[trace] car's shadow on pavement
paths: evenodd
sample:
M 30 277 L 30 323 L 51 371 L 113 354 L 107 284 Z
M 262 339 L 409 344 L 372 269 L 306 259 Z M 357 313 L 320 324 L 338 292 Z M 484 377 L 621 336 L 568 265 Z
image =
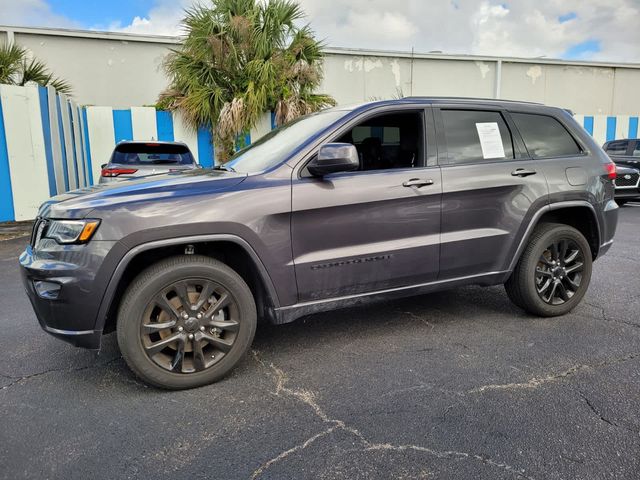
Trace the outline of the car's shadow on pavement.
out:
M 389 331 L 393 330 L 397 335 L 439 335 L 437 328 L 460 327 L 476 322 L 499 324 L 506 321 L 525 322 L 536 319 L 511 304 L 501 286 L 487 288 L 471 286 L 441 292 L 383 302 L 375 302 L 365 305 L 305 316 L 289 324 L 273 325 L 265 321 L 259 323 L 252 347 L 255 350 L 272 353 L 301 352 L 307 347 L 321 345 L 329 351 L 337 349 L 341 350 L 355 342 L 368 343 L 387 340 Z M 90 355 L 96 355 L 94 365 L 112 371 L 112 381 L 130 388 L 134 385 L 149 389 L 127 367 L 119 352 L 115 332 L 104 336 L 100 354 L 86 352 Z M 250 361 L 251 354 L 234 372 L 231 377 L 237 378 L 243 370 L 255 368 L 256 364 Z
M 493 288 L 473 287 L 466 287 L 435 293 L 383 302 L 376 302 L 361 306 L 310 315 L 284 325 L 273 325 L 265 323 L 259 325 L 253 346 L 263 347 L 273 342 L 295 342 L 305 338 L 322 336 L 328 333 L 333 337 L 345 337 L 351 333 L 365 336 L 390 327 L 400 330 L 404 328 L 410 329 L 417 326 L 431 331 L 436 324 L 441 326 L 454 323 L 467 323 L 471 321 L 482 319 L 486 321 L 500 322 L 507 318 L 519 321 L 536 318 L 527 314 L 510 303 L 502 287 L 498 286 Z

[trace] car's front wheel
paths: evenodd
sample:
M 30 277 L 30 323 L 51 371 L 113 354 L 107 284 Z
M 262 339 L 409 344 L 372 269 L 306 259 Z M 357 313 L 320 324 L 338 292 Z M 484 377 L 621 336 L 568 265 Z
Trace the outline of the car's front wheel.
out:
M 231 371 L 248 351 L 254 336 L 257 321 L 256 306 L 250 289 L 240 276 L 228 266 L 210 257 L 191 255 L 168 258 L 149 267 L 134 280 L 128 289 L 119 309 L 117 325 L 117 337 L 122 354 L 130 368 L 145 382 L 162 388 L 175 389 L 191 388 L 215 382 Z
M 566 314 L 580 302 L 587 290 L 590 281 L 592 268 L 592 254 L 589 244 L 580 231 L 567 225 L 549 223 L 538 226 L 533 233 L 525 250 L 505 286 L 508 295 L 513 302 L 528 312 L 539 316 L 550 317 Z

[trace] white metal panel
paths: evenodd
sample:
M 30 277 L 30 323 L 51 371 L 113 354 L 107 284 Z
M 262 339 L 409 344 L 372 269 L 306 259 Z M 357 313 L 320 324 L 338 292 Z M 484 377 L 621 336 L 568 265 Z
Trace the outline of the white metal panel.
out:
M 83 107 L 77 107 L 82 144 L 83 166 L 85 170 L 85 174 L 86 186 L 89 186 L 93 184 L 92 172 L 89 169 L 90 153 L 90 149 L 89 140 L 86 135 L 88 133 L 85 127 L 85 117 L 83 111 Z
M 77 106 L 74 102 L 70 102 L 71 108 L 71 120 L 74 137 L 73 146 L 76 158 L 76 163 L 78 170 L 78 176 L 80 184 L 79 187 L 86 187 L 88 183 L 86 168 L 86 164 L 83 153 L 82 142 L 81 125 Z
M 187 126 L 183 121 L 179 114 L 174 114 L 173 118 L 174 124 L 174 140 L 186 143 L 196 159 L 199 159 L 198 148 L 197 132 Z
M 251 130 L 251 141 L 254 142 L 266 134 L 271 131 L 271 112 L 267 111 L 261 115 L 255 125 Z
M 156 117 L 156 110 L 152 107 L 131 107 L 131 112 L 133 136 L 133 140 L 158 140 Z
M 628 138 L 629 130 L 629 115 L 616 115 L 616 124 L 615 139 L 624 139 Z
M 58 117 L 57 94 L 56 90 L 52 87 L 47 87 L 49 114 L 49 118 L 51 137 L 52 158 L 55 176 L 56 188 L 58 193 L 62 193 L 66 191 L 66 188 L 64 178 L 64 171 L 61 140 Z
M 576 122 L 584 129 L 584 115 L 576 114 L 573 117 Z
M 38 87 L 34 86 L 21 87 L 17 86 L 1 85 L 0 89 L 6 138 L 15 214 L 15 220 L 29 220 L 36 217 L 39 206 L 49 198 L 48 177 Z
M 113 120 L 113 112 L 111 107 L 102 107 L 95 106 L 91 107 L 86 107 L 87 115 L 88 140 L 90 145 L 91 155 L 93 180 L 94 184 L 98 183 L 101 170 L 101 165 L 108 162 L 115 146 L 115 136 Z
M 73 190 L 78 188 L 78 184 L 76 180 L 76 164 L 74 160 L 74 150 L 71 120 L 67 98 L 64 94 L 59 94 L 61 118 L 62 122 L 65 152 L 68 177 L 69 190 Z
M 607 115 L 594 115 L 594 122 L 593 137 L 599 145 L 603 145 L 606 141 L 607 131 Z

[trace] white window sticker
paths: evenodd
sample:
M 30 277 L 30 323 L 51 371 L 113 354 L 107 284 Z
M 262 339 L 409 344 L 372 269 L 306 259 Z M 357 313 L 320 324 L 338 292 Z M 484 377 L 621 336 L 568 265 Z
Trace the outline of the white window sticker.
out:
M 476 127 L 478 134 L 484 159 L 505 158 L 505 154 L 502 140 L 499 128 L 497 122 L 488 122 L 484 123 L 476 123 Z

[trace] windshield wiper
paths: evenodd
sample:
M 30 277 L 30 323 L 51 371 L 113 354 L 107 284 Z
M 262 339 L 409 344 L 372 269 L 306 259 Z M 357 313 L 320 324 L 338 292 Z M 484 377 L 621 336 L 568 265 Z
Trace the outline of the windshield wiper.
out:
M 235 172 L 235 171 L 233 168 L 223 164 L 219 164 L 221 165 L 216 165 L 211 169 L 216 170 L 220 170 L 224 171 Z

